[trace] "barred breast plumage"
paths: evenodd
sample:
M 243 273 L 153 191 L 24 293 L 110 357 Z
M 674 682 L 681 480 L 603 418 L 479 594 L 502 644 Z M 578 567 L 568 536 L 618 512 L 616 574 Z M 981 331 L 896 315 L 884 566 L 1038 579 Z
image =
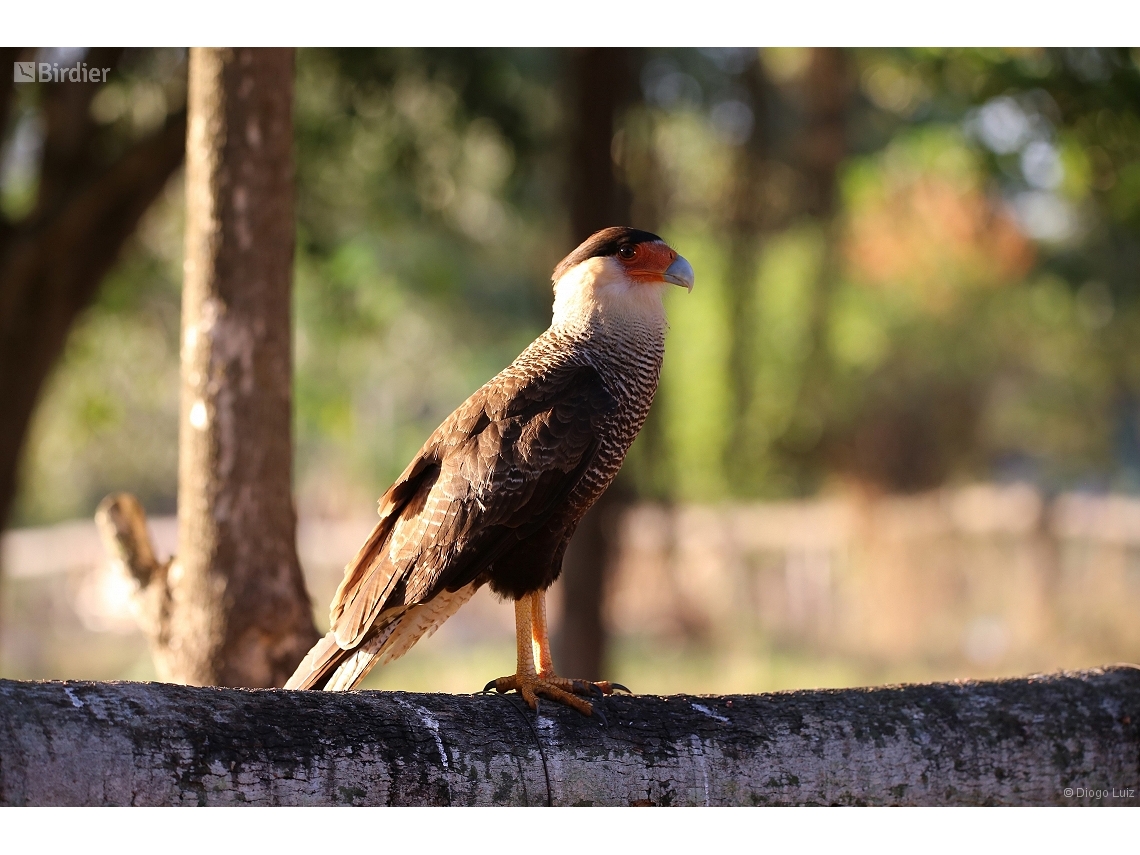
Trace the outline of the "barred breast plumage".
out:
M 496 593 L 517 601 L 547 588 L 559 575 L 565 548 L 582 516 L 614 478 L 647 415 L 656 390 L 664 351 L 665 321 L 661 297 L 667 282 L 692 286 L 692 268 L 655 235 L 626 228 L 599 231 L 556 267 L 553 324 L 503 371 L 478 390 L 435 431 L 398 480 L 380 500 L 380 521 L 347 569 L 331 607 L 331 631 L 310 651 L 286 687 L 351 689 L 375 663 L 397 657 L 436 628 L 485 583 Z

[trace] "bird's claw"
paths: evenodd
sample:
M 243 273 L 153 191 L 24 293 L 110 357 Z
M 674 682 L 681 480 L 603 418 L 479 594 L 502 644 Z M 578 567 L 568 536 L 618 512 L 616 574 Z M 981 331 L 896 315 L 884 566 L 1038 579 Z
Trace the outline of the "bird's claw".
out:
M 578 695 L 588 695 L 599 698 L 603 698 L 606 694 L 602 687 L 593 682 L 584 680 L 572 680 L 571 685 L 572 691 Z
M 532 710 L 537 710 L 537 701 L 539 696 L 558 702 L 571 707 L 587 717 L 593 714 L 593 708 L 590 703 L 578 697 L 570 689 L 573 681 L 551 675 L 528 674 L 524 673 L 496 679 L 487 684 L 486 691 L 493 687 L 498 694 L 515 690 Z
M 576 694 L 589 695 L 596 697 L 603 697 L 611 695 L 616 691 L 621 691 L 633 695 L 632 691 L 622 684 L 609 681 L 604 681 L 572 680 L 572 689 Z
M 563 678 L 549 673 L 535 674 L 518 674 L 489 681 L 483 689 L 484 694 L 493 690 L 500 694 L 515 690 L 531 708 L 537 711 L 537 701 L 539 696 L 571 707 L 586 716 L 597 715 L 604 727 L 608 725 L 605 715 L 591 703 L 577 696 L 586 696 L 601 699 L 619 690 L 632 694 L 628 688 L 618 683 Z

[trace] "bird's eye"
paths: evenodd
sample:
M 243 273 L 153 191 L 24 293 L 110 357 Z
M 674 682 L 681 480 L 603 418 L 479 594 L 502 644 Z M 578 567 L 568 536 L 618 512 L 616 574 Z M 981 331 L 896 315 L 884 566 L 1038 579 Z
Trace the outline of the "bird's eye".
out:
M 618 250 L 618 254 L 625 259 L 632 259 L 636 254 L 636 248 L 632 246 L 623 246 Z

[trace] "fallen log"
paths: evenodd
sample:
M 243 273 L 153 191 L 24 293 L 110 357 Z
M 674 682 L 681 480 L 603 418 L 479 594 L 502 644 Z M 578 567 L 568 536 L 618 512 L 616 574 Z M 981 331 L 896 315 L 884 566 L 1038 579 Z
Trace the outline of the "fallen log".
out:
M 153 683 L 30 682 L 0 681 L 0 805 L 784 805 L 817 804 L 942 805 L 1140 805 L 1140 667 L 1122 666 L 1009 680 L 729 696 L 611 697 L 598 702 L 607 723 L 543 701 L 535 715 L 516 696 L 417 694 L 394 692 L 335 693 L 199 688 Z

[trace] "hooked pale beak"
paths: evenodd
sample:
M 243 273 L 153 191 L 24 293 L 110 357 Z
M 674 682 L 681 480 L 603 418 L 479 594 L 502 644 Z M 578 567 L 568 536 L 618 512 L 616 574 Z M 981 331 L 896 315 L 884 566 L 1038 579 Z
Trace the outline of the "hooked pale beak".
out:
M 683 257 L 678 255 L 665 271 L 663 275 L 663 279 L 668 282 L 684 287 L 691 293 L 695 283 L 695 275 L 692 267 L 688 261 Z

